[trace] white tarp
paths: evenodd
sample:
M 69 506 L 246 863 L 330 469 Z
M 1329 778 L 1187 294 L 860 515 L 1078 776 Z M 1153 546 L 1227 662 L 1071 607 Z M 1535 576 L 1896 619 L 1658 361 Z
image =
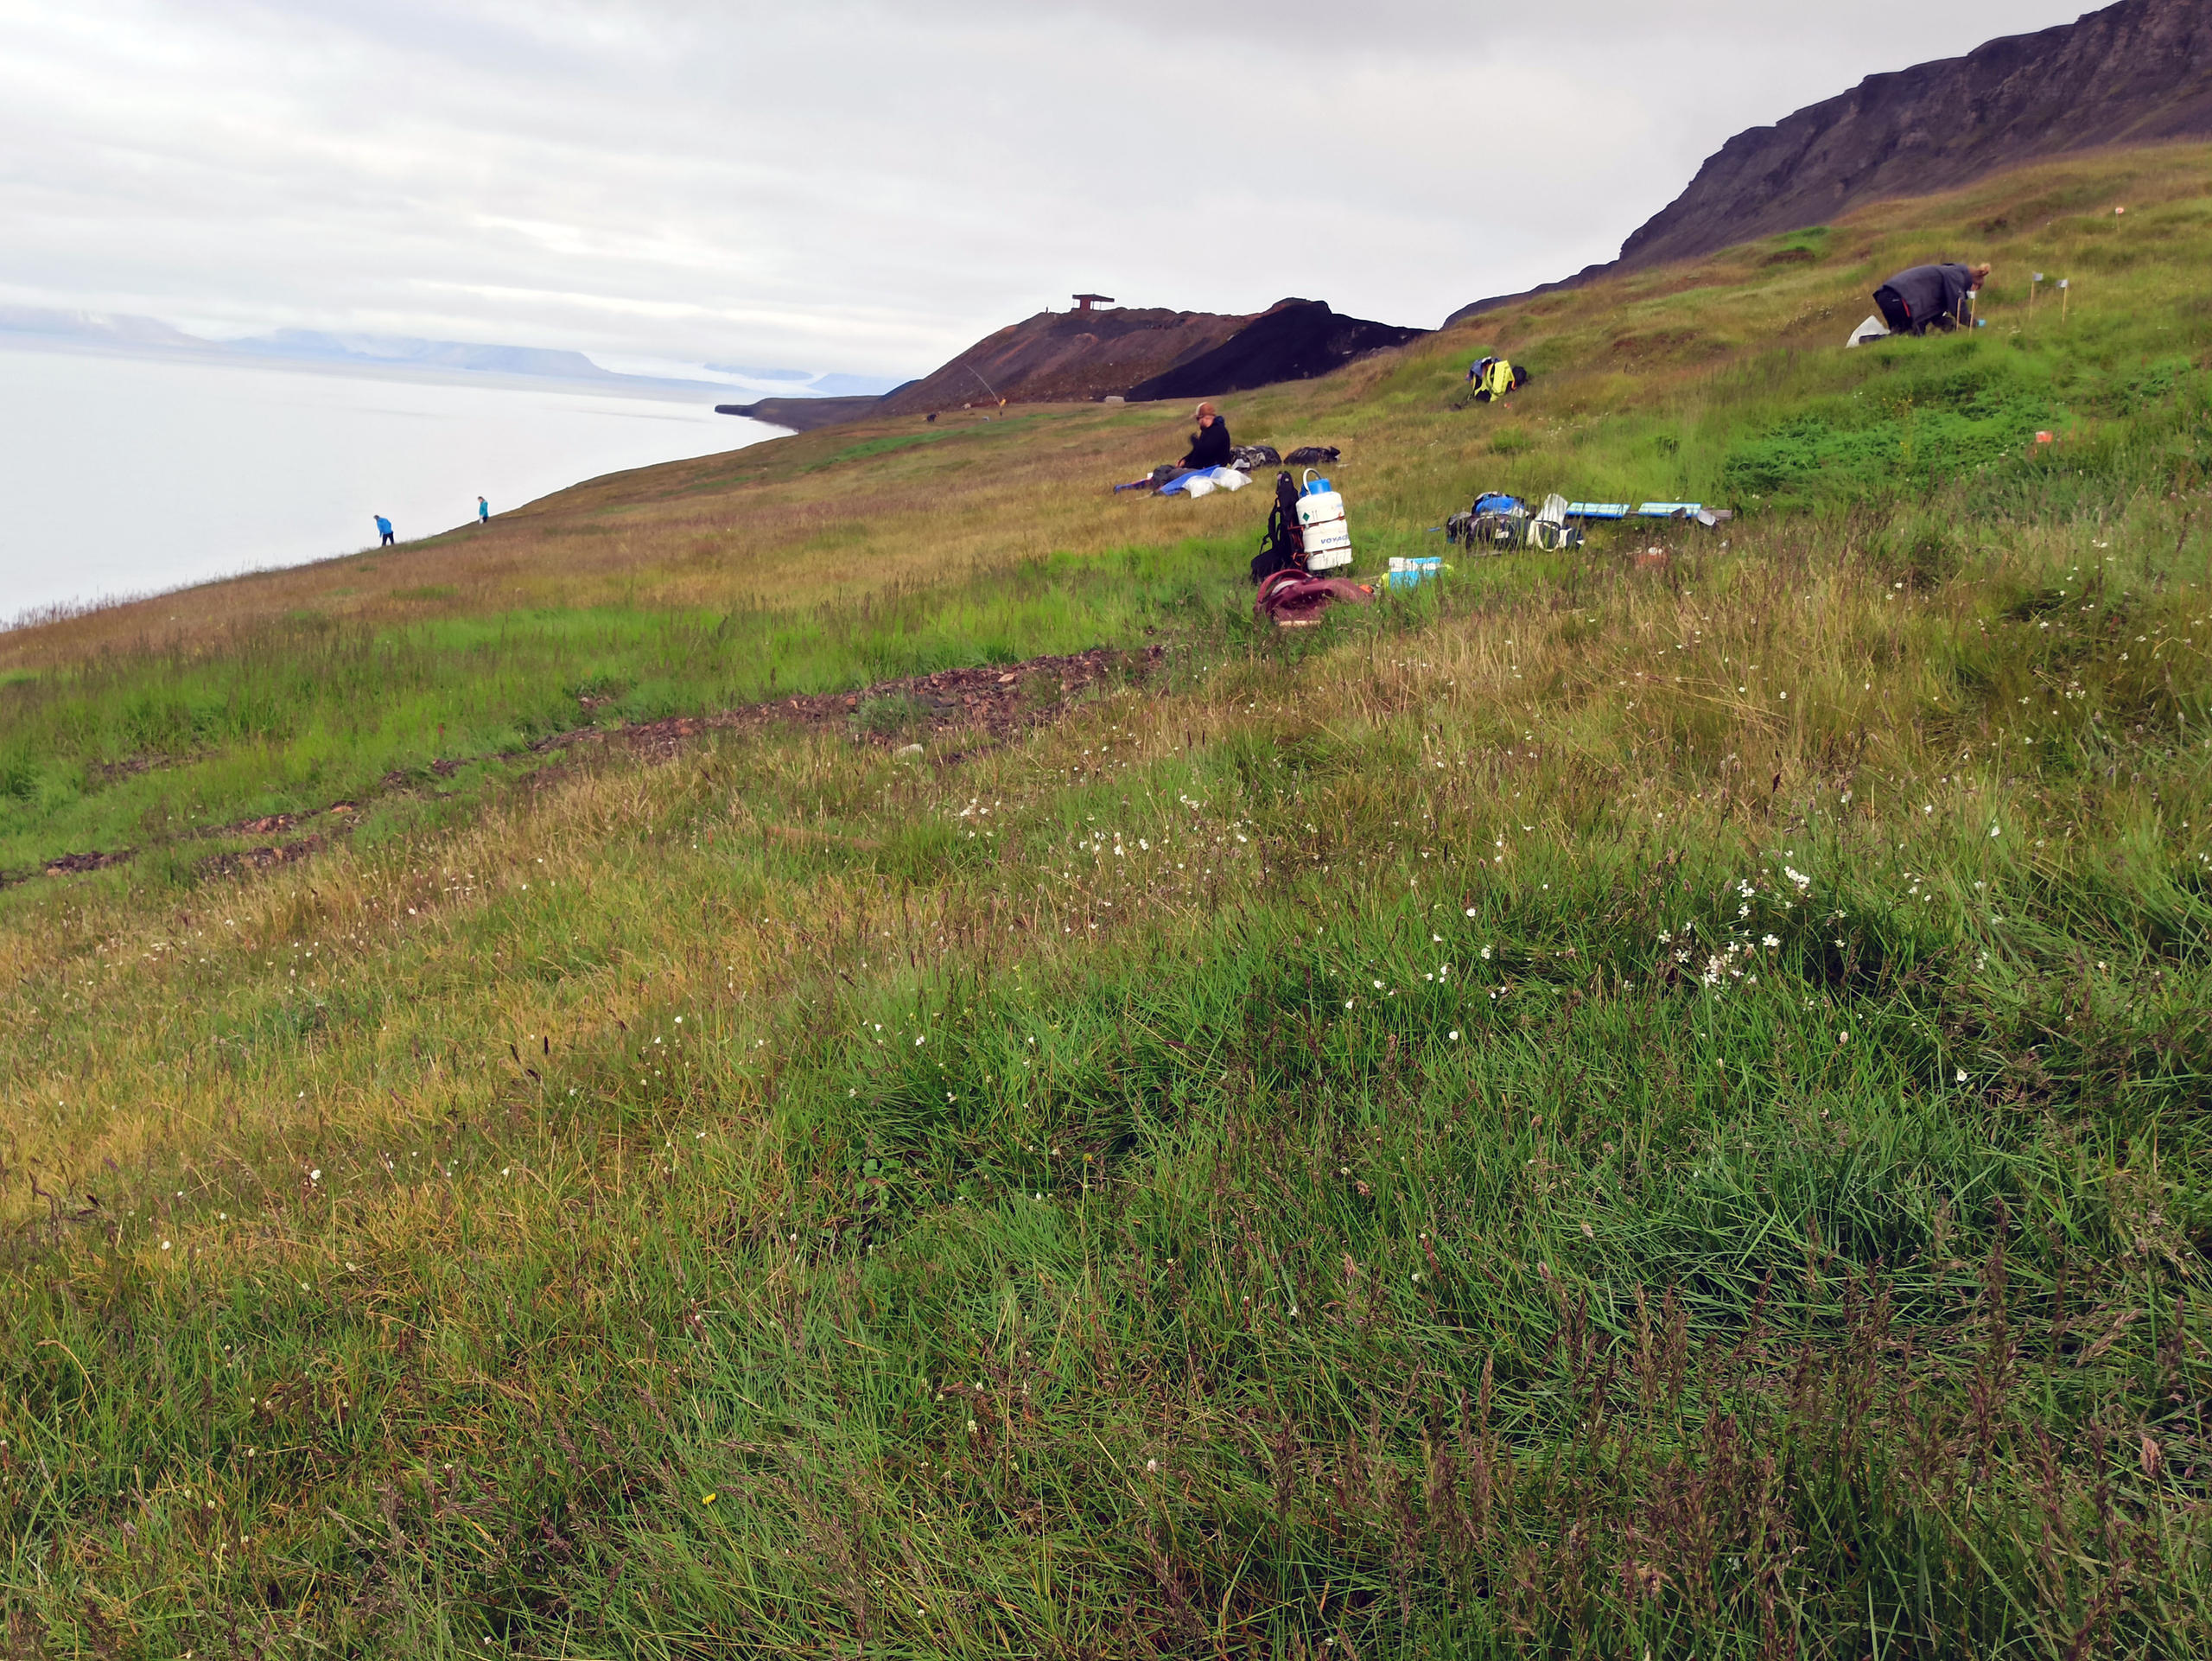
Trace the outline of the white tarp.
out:
M 1866 341 L 1887 336 L 1891 332 L 1878 315 L 1871 315 L 1853 332 L 1846 343 L 1847 348 L 1855 347 Z

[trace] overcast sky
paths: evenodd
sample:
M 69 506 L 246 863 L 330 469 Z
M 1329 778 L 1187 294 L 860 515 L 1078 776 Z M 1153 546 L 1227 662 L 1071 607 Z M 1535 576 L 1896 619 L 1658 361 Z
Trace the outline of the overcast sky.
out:
M 1607 259 L 1725 138 L 1887 70 L 2077 16 L 2078 0 L 1930 8 L 1922 0 L 1282 0 L 1206 6 L 1159 0 L 908 0 L 907 4 L 656 0 L 376 0 L 376 3 L 245 3 L 239 0 L 0 0 L 0 302 L 144 313 L 200 329 L 350 328 L 636 355 L 867 372 L 919 373 L 996 327 L 1093 289 L 1132 303 L 1243 312 L 1295 293 L 1389 322 L 1433 326 L 1453 307 Z

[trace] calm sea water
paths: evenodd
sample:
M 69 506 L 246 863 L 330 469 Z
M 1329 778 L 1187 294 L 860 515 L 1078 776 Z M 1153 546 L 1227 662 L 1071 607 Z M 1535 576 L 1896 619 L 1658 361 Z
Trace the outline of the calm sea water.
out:
M 0 625 L 33 608 L 158 591 L 255 568 L 284 565 L 355 550 L 377 541 L 372 516 L 382 512 L 402 541 L 448 529 L 473 518 L 480 493 L 497 512 L 588 477 L 651 463 L 734 449 L 777 432 L 762 423 L 714 414 L 709 404 L 579 392 L 364 378 L 301 370 L 0 348 Z

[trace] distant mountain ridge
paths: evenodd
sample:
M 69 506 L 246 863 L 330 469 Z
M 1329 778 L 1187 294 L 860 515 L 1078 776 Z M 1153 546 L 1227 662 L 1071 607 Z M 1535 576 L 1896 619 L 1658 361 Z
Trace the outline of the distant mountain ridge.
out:
M 577 351 L 289 328 L 264 336 L 236 339 L 222 344 L 228 351 L 298 361 L 326 360 L 545 377 L 571 380 L 620 380 L 631 379 L 604 369 Z
M 234 361 L 244 360 L 340 368 L 512 377 L 562 383 L 572 387 L 661 397 L 712 397 L 737 390 L 728 382 L 609 371 L 580 351 L 347 332 L 283 328 L 264 335 L 222 340 L 192 334 L 151 316 L 0 305 L 0 341 L 38 342 L 47 346 Z M 702 365 L 705 371 L 766 382 L 804 382 L 786 394 L 791 400 L 880 394 L 896 385 L 891 379 L 809 371 L 743 372 L 722 366 Z
M 0 337 L 13 334 L 124 347 L 133 347 L 183 350 L 203 348 L 213 343 L 188 334 L 160 320 L 137 315 L 16 306 L 0 306 Z
M 1821 224 L 1867 201 L 1939 194 L 2005 168 L 2069 151 L 2212 136 L 2212 6 L 2204 0 L 2122 0 L 2066 25 L 1992 41 L 1966 55 L 1872 76 L 1847 92 L 1734 137 L 1706 162 L 1682 194 L 1628 238 L 1618 259 L 1519 295 L 1479 301 L 1452 314 L 1446 326 L 1510 300 L 1580 285 L 1602 274 L 1685 259 L 1766 236 Z

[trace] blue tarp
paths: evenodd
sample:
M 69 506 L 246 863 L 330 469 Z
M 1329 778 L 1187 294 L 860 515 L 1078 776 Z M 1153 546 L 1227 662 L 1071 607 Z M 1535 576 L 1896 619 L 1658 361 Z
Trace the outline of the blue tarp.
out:
M 1185 493 L 1187 487 L 1193 480 L 1202 478 L 1212 480 L 1220 474 L 1233 470 L 1225 467 L 1219 467 L 1191 470 L 1182 473 L 1171 481 L 1160 487 L 1155 493 L 1161 496 Z

